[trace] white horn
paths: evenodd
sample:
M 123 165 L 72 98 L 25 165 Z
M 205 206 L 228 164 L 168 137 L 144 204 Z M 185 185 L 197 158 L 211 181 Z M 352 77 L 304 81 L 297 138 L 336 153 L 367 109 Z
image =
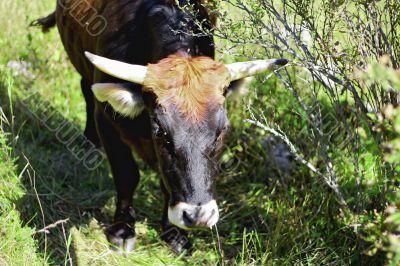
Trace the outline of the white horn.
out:
M 85 55 L 93 65 L 94 65 L 100 70 L 110 75 L 126 81 L 128 81 L 143 85 L 145 77 L 147 72 L 147 66 L 129 64 L 122 62 L 95 55 L 86 51 L 85 50 Z
M 270 59 L 266 60 L 259 60 L 244 62 L 238 62 L 224 65 L 229 70 L 231 77 L 232 81 L 240 79 L 251 76 L 270 70 L 275 70 L 280 67 L 285 66 L 289 61 L 286 59 Z

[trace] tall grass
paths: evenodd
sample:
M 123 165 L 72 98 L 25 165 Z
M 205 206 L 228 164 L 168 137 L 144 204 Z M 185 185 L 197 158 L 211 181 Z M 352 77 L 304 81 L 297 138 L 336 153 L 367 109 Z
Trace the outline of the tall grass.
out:
M 26 192 L 20 182 L 21 177 L 23 173 L 18 171 L 15 164 L 16 158 L 13 157 L 12 150 L 7 141 L 13 135 L 4 129 L 12 126 L 12 122 L 8 120 L 1 105 L 0 107 L 0 195 L 0 265 L 41 265 L 46 261 L 37 252 L 37 243 L 33 238 L 34 230 L 28 226 L 24 225 L 24 222 L 20 219 L 20 214 L 15 205 L 23 196 Z M 12 89 L 12 79 L 11 75 L 6 75 L 7 85 L 6 89 L 10 96 Z M 10 112 L 12 115 L 12 105 L 10 105 Z M 11 103 L 11 95 L 9 98 Z

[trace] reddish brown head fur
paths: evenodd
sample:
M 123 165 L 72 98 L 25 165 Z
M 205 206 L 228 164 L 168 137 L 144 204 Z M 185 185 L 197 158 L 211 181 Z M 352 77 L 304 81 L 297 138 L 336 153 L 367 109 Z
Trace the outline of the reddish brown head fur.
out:
M 230 80 L 230 76 L 228 71 L 223 64 L 216 62 L 208 57 L 190 57 L 179 55 L 171 55 L 158 63 L 148 65 L 148 70 L 144 85 L 145 89 L 153 92 L 157 97 L 157 102 L 166 108 L 173 106 L 177 107 L 184 116 L 193 121 L 200 121 L 206 117 L 207 112 L 211 111 L 218 106 L 222 105 L 225 99 L 223 95 L 224 90 L 229 84 Z

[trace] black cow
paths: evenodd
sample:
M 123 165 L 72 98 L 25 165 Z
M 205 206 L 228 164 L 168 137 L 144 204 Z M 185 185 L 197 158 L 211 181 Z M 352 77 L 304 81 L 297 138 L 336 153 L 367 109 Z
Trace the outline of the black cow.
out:
M 81 86 L 87 105 L 87 122 L 85 134 L 92 142 L 103 146 L 110 163 L 117 193 L 116 211 L 113 224 L 106 232 L 110 242 L 125 251 L 133 250 L 135 217 L 133 209 L 132 197 L 139 180 L 138 167 L 132 154 L 132 149 L 160 174 L 161 189 L 164 195 L 162 226 L 164 231 L 176 226 L 181 234 L 186 234 L 185 230 L 198 227 L 212 227 L 217 223 L 219 216 L 214 188 L 215 179 L 218 171 L 216 163 L 224 137 L 229 128 L 227 112 L 223 104 L 231 83 L 251 75 L 286 64 L 288 60 L 280 59 L 255 61 L 225 65 L 214 61 L 214 42 L 211 34 L 215 21 L 201 0 L 181 0 L 177 2 L 169 0 L 58 0 L 56 11 L 48 16 L 35 22 L 45 30 L 57 25 L 65 48 L 73 65 L 82 77 Z M 177 253 L 190 247 L 190 243 L 180 242 L 164 233 L 165 238 Z

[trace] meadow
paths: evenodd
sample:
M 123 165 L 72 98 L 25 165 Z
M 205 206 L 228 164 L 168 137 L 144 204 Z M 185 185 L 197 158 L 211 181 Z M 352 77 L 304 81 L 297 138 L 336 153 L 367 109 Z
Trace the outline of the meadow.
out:
M 237 96 L 227 101 L 232 127 L 220 164 L 221 171 L 217 185 L 220 213 L 219 225 L 211 231 L 190 232 L 194 244 L 193 254 L 176 256 L 160 239 L 161 195 L 157 174 L 140 161 L 141 181 L 135 195 L 137 246 L 134 252 L 125 257 L 111 251 L 103 232 L 112 220 L 115 197 L 111 174 L 105 159 L 91 168 L 70 149 L 66 141 L 68 134 L 61 129 L 70 128 L 83 133 L 85 122 L 85 104 L 80 89 L 80 78 L 70 63 L 55 28 L 45 35 L 36 27 L 29 27 L 30 22 L 53 11 L 57 1 L 3 0 L 0 6 L 0 265 L 357 265 L 400 265 L 400 204 L 398 164 L 400 157 L 400 112 L 397 95 L 400 88 L 400 17 L 400 4 L 396 1 L 315 1 L 311 0 L 275 1 L 217 1 L 213 7 L 220 19 L 216 33 L 218 60 L 226 62 L 282 56 L 290 60 L 289 66 L 274 73 L 259 76 L 248 82 L 246 94 Z M 84 136 L 75 141 L 84 143 Z

